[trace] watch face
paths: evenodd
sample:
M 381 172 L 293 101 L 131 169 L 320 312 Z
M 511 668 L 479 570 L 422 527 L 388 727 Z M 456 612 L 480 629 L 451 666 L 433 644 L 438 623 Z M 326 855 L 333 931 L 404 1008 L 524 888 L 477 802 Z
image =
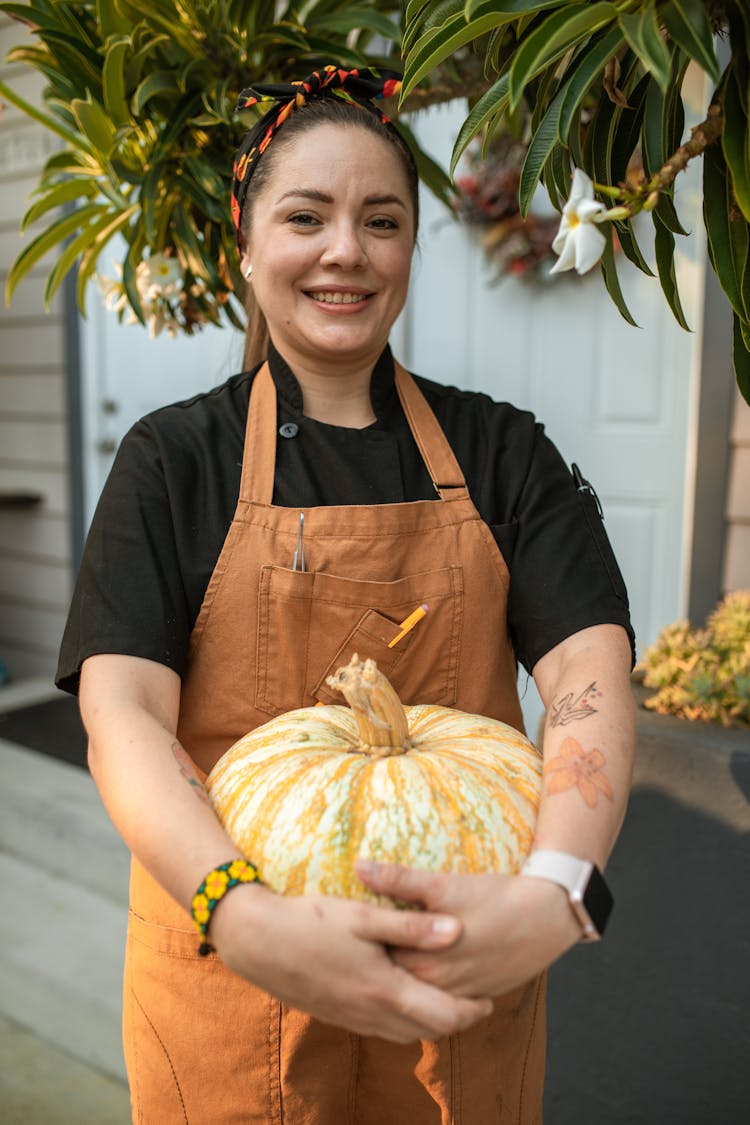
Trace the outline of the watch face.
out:
M 583 898 L 583 905 L 590 918 L 599 934 L 603 934 L 614 902 L 613 897 L 598 868 L 593 866 Z

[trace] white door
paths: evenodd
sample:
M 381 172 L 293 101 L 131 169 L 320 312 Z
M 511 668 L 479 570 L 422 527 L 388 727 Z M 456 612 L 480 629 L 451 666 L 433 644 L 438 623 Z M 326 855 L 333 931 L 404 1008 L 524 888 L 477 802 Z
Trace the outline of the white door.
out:
M 83 406 L 85 519 L 88 526 L 119 442 L 132 424 L 145 414 L 163 405 L 184 399 L 217 385 L 242 368 L 243 341 L 240 333 L 230 328 L 222 329 L 210 326 L 192 337 L 171 338 L 165 335 L 152 339 L 141 325 L 119 325 L 116 314 L 104 308 L 100 294 L 92 287 L 87 299 L 88 318 L 81 325 L 82 402 Z
M 662 627 L 686 613 L 688 551 L 692 439 L 691 409 L 698 373 L 705 260 L 698 167 L 679 181 L 678 210 L 686 228 L 699 233 L 680 241 L 677 269 L 684 310 L 694 333 L 684 332 L 674 321 L 655 278 L 646 278 L 619 255 L 618 267 L 626 300 L 641 329 L 626 324 L 607 295 L 598 270 L 583 279 L 569 274 L 541 283 L 508 278 L 495 285 L 477 234 L 446 220 L 441 206 L 425 195 L 419 253 L 405 332 L 408 347 L 402 358 L 411 369 L 437 381 L 479 390 L 535 413 L 569 464 L 574 460 L 597 490 L 605 512 L 605 524 L 628 586 L 633 622 L 641 653 Z M 446 162 L 463 115 L 457 107 L 444 107 L 422 117 L 418 131 L 423 143 L 438 158 Z M 532 683 L 523 702 L 528 728 L 533 732 L 541 709 Z
M 690 408 L 699 354 L 705 254 L 701 238 L 681 239 L 678 276 L 687 318 L 696 331 L 690 334 L 678 328 L 655 279 L 646 278 L 619 255 L 618 263 L 623 289 L 640 330 L 625 323 L 607 295 L 597 269 L 584 279 L 568 274 L 543 282 L 507 279 L 494 286 L 479 239 L 457 224 L 446 224 L 440 205 L 425 196 L 420 252 L 408 315 L 406 362 L 417 372 L 438 381 L 479 390 L 535 413 L 568 462 L 576 461 L 601 496 L 607 528 L 629 587 L 635 626 L 641 645 L 651 643 L 660 628 L 684 612 L 686 599 L 685 507 L 691 437 Z M 448 107 L 425 117 L 419 130 L 424 142 L 438 157 L 447 158 L 460 114 Z M 687 229 L 700 230 L 700 198 L 694 183 L 684 179 L 677 207 Z

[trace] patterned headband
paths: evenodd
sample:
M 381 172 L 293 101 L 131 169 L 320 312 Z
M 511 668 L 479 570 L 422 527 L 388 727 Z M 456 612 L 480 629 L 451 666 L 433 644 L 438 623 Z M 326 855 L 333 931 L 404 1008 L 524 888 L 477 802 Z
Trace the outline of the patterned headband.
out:
M 290 83 L 268 84 L 249 87 L 239 94 L 236 112 L 267 101 L 275 103 L 244 137 L 235 159 L 233 174 L 231 210 L 239 244 L 242 211 L 250 180 L 261 156 L 277 132 L 295 108 L 304 105 L 311 99 L 329 96 L 339 96 L 375 113 L 385 125 L 390 120 L 372 101 L 387 98 L 400 92 L 402 84 L 399 75 L 384 72 L 382 77 L 376 77 L 370 70 L 346 70 L 327 65 L 322 71 L 316 71 L 304 80 Z

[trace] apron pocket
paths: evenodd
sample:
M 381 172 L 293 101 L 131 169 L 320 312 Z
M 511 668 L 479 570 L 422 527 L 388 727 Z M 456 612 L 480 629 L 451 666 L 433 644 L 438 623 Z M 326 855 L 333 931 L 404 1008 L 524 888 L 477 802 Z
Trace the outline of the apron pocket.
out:
M 405 704 L 428 703 L 450 706 L 455 702 L 463 613 L 463 569 L 457 566 L 415 574 L 390 582 L 350 579 L 321 572 L 304 572 L 264 565 L 260 574 L 256 693 L 256 708 L 272 715 L 324 701 L 342 703 L 342 696 L 331 692 L 324 680 L 357 652 L 362 659 L 373 658 L 393 684 Z M 427 615 L 391 650 L 387 643 L 400 633 L 400 624 L 422 603 L 428 606 Z
M 368 610 L 349 635 L 313 688 L 313 694 L 318 702 L 340 704 L 345 702 L 341 693 L 327 685 L 326 680 L 341 667 L 349 663 L 353 655 L 357 654 L 362 659 L 374 659 L 380 671 L 393 682 L 397 664 L 406 654 L 415 637 L 416 628 L 406 635 L 391 649 L 388 644 L 400 633 L 399 624 L 373 610 Z

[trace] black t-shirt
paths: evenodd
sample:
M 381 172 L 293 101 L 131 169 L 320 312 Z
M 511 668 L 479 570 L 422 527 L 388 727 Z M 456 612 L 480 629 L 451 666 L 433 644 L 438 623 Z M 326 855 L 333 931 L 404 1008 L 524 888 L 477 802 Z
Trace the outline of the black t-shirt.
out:
M 189 637 L 237 505 L 249 395 L 255 371 L 236 375 L 216 389 L 147 415 L 125 435 L 99 502 L 88 537 L 62 643 L 56 682 L 63 690 L 76 693 L 82 661 L 97 653 L 127 654 L 157 661 L 185 675 Z M 462 467 L 472 500 L 490 528 L 510 570 L 508 625 L 517 658 L 529 672 L 545 653 L 581 628 L 604 623 L 622 624 L 633 640 L 625 588 L 591 493 L 579 487 L 534 416 L 480 394 L 441 385 L 415 377 Z M 379 359 L 370 382 L 375 423 L 361 430 L 320 423 L 302 415 L 302 390 L 283 358 L 271 347 L 268 358 L 277 390 L 279 426 L 273 504 L 287 507 L 439 501 L 397 397 L 389 348 Z

